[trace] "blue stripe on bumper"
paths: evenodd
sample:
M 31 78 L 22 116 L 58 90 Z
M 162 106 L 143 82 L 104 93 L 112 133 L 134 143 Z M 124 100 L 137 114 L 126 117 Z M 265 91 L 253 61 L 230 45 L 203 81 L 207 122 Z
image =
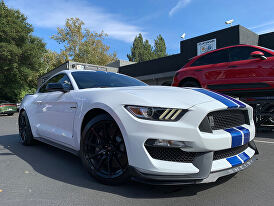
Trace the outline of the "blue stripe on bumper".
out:
M 242 152 L 242 153 L 238 155 L 241 159 L 245 162 L 249 159 L 251 158 L 244 152 Z
M 232 148 L 234 147 L 241 146 L 242 144 L 242 133 L 239 131 L 235 129 L 231 128 L 227 129 L 225 129 L 225 131 L 231 134 L 232 140 L 231 146 Z
M 193 88 L 193 90 L 194 90 L 209 96 L 220 102 L 224 104 L 229 108 L 238 108 L 239 106 L 239 105 L 228 99 L 214 92 L 208 90 L 197 88 Z
M 236 166 L 242 164 L 242 161 L 236 156 L 235 156 L 225 159 L 233 166 L 231 167 Z
M 237 127 L 236 128 L 243 132 L 244 136 L 244 140 L 243 144 L 245 144 L 249 142 L 250 138 L 250 131 L 248 129 L 241 126 Z

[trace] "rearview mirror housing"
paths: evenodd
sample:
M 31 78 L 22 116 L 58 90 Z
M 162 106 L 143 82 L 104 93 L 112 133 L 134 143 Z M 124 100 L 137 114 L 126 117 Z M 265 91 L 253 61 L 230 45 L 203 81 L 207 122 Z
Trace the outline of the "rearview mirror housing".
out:
M 249 55 L 253 58 L 260 58 L 262 60 L 268 59 L 264 56 L 264 53 L 260 51 L 255 51 L 253 52 Z

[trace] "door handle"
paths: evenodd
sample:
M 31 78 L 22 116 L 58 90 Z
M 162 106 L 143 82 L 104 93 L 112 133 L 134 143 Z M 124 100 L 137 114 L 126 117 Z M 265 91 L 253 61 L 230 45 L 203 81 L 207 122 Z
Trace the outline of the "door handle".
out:
M 230 65 L 232 66 L 228 66 L 228 68 L 235 68 L 239 66 L 234 65 Z
M 36 101 L 36 103 L 41 104 L 43 102 L 41 101 Z

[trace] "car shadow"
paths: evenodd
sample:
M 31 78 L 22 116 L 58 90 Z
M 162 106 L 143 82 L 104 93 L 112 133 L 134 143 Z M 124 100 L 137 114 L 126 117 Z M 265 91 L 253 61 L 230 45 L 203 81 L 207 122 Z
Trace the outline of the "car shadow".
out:
M 47 177 L 69 184 L 94 190 L 96 190 L 115 194 L 129 198 L 169 198 L 176 197 L 193 196 L 202 191 L 223 183 L 232 178 L 232 176 L 221 178 L 216 182 L 212 183 L 196 185 L 170 186 L 162 186 L 148 185 L 131 181 L 123 185 L 117 186 L 110 186 L 101 184 L 95 181 L 86 171 L 82 166 L 79 158 L 70 153 L 42 143 L 38 143 L 32 146 L 24 146 L 20 143 L 18 134 L 8 135 L 0 136 L 0 145 L 11 152 L 0 153 L 1 156 L 8 155 L 15 155 L 26 162 L 37 172 Z

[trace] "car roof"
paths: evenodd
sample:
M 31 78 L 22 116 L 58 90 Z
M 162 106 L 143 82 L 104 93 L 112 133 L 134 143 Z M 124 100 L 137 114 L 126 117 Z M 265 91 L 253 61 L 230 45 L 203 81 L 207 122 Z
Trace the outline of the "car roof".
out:
M 273 54 L 274 56 L 274 51 L 268 48 L 263 47 L 254 45 L 242 44 L 238 44 L 240 45 L 235 45 L 224 47 L 210 51 L 207 52 L 193 57 L 189 59 L 189 60 L 182 68 L 188 67 L 190 65 L 195 61 L 203 56 L 208 55 L 206 54 L 214 53 L 214 52 L 230 48 L 236 47 L 240 47 L 245 46 L 257 48 L 262 50 L 266 50 L 268 52 Z
M 240 45 L 234 45 L 221 48 L 210 51 L 207 52 L 200 55 L 194 57 L 194 58 L 198 57 L 197 58 L 205 55 L 211 53 L 221 50 L 222 50 L 235 47 L 240 47 L 244 46 L 253 47 L 264 50 L 268 50 L 269 52 L 274 53 L 272 50 L 267 48 L 254 45 L 242 44 L 238 44 Z

